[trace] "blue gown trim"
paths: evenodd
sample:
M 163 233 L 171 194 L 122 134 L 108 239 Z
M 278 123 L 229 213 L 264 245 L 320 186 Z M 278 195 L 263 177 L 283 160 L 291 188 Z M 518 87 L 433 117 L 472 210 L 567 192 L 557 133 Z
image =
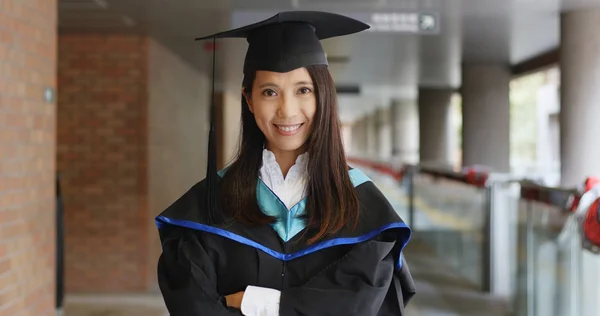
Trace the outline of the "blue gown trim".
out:
M 410 239 L 410 228 L 405 223 L 397 222 L 387 224 L 369 233 L 355 237 L 338 238 L 332 239 L 315 244 L 295 253 L 286 254 L 275 251 L 261 244 L 226 230 L 207 225 L 202 224 L 195 222 L 183 220 L 176 220 L 161 216 L 156 217 L 156 226 L 160 229 L 166 224 L 188 228 L 218 235 L 265 252 L 273 257 L 283 261 L 288 261 L 331 247 L 342 245 L 357 244 L 369 240 L 387 230 L 391 229 L 404 228 L 409 230 L 409 236 L 406 240 L 402 240 L 400 254 L 396 267 L 399 271 L 402 267 L 402 251 Z

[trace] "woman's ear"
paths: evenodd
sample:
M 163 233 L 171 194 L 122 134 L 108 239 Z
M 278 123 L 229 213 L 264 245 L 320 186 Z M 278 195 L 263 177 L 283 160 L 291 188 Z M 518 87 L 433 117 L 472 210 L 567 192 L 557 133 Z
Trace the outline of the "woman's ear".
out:
M 248 95 L 243 87 L 242 89 L 242 95 L 248 105 L 250 112 L 253 113 L 253 106 L 251 98 L 249 94 Z

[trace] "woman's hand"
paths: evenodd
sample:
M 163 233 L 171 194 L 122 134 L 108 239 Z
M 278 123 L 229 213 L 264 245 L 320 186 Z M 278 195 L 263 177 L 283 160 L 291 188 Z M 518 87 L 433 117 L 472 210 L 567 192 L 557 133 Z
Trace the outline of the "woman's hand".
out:
M 224 298 L 226 298 L 226 302 L 228 307 L 232 307 L 234 308 L 241 309 L 242 300 L 244 295 L 244 291 L 242 291 L 234 294 L 228 295 Z

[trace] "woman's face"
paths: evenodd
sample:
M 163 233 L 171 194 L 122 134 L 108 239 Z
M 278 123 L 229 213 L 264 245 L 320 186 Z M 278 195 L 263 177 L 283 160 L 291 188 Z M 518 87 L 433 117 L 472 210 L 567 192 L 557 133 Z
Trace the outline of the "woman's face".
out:
M 268 149 L 276 153 L 283 151 L 293 151 L 298 154 L 303 151 L 303 146 L 308 138 L 313 118 L 315 114 L 317 105 L 315 90 L 311 77 L 305 68 L 300 68 L 286 73 L 281 73 L 266 71 L 257 71 L 252 89 L 251 94 L 244 94 L 250 110 L 253 114 L 258 126 L 266 138 Z

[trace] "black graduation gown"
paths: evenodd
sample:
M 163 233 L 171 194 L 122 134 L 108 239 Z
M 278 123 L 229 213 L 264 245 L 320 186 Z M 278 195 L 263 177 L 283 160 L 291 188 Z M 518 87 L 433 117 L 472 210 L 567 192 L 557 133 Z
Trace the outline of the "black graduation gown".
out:
M 249 227 L 237 223 L 226 225 L 210 225 L 199 219 L 204 202 L 205 182 L 201 181 L 193 187 L 156 218 L 163 249 L 158 264 L 158 282 L 167 307 L 172 316 L 225 316 L 242 315 L 241 311 L 224 306 L 224 296 L 242 291 L 249 285 L 271 288 L 281 291 L 280 306 L 280 316 L 320 315 L 361 316 L 404 315 L 404 308 L 415 292 L 413 280 L 402 254 L 402 250 L 410 238 L 410 230 L 393 209 L 387 200 L 370 180 L 356 186 L 361 206 L 359 224 L 356 230 L 344 229 L 337 234 L 312 245 L 307 245 L 308 234 L 299 233 L 287 242 L 283 241 L 271 226 Z

